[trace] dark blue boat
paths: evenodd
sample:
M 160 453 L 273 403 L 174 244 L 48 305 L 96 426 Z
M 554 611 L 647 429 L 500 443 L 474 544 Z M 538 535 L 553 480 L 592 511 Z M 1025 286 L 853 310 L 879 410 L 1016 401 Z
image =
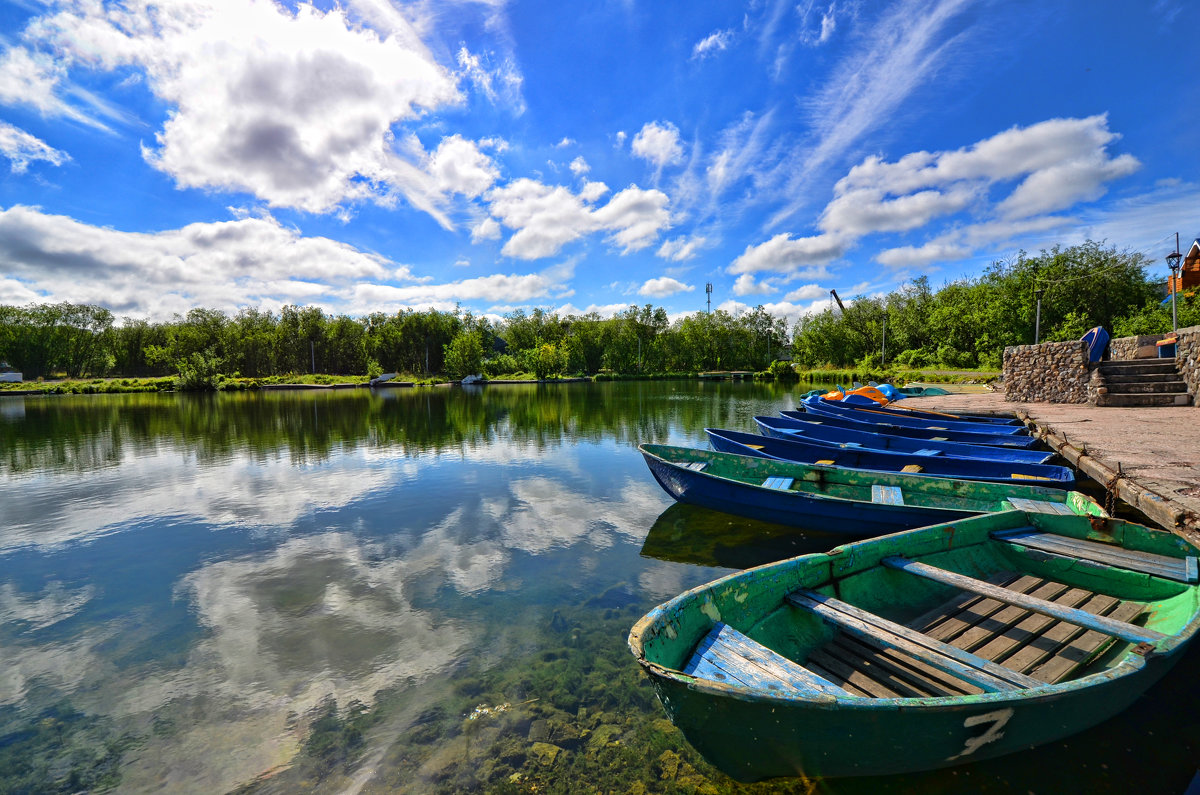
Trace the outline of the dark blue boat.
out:
M 831 447 L 798 439 L 791 441 L 735 431 L 706 429 L 710 444 L 716 451 L 815 465 L 881 472 L 913 474 L 975 481 L 1068 488 L 1074 485 L 1075 479 L 1071 469 L 1054 465 L 988 461 L 876 451 L 863 449 Z
M 872 413 L 902 417 L 912 417 L 937 421 L 966 422 L 987 426 L 993 425 L 1004 426 L 1019 426 L 1023 429 L 1024 425 L 1019 419 L 979 415 L 928 411 L 897 406 L 891 404 L 884 406 L 873 401 L 867 402 L 828 401 L 832 403 L 861 410 L 868 410 Z M 980 432 L 1010 433 L 1011 429 L 1005 427 L 995 431 L 979 428 Z
M 1063 505 L 1072 513 L 1104 515 L 1098 504 L 1078 492 L 1027 485 L 1014 485 L 806 465 L 766 458 L 725 454 L 714 451 L 643 443 L 639 448 L 656 480 L 677 501 L 734 514 L 815 531 L 861 535 L 875 535 L 930 525 L 942 520 L 953 521 L 977 513 L 1012 510 L 1014 498 L 1058 513 Z
M 943 419 L 932 420 L 915 417 L 904 416 L 866 407 L 840 405 L 838 401 L 828 401 L 822 398 L 809 398 L 802 402 L 804 410 L 828 416 L 842 416 L 862 422 L 891 424 L 931 430 L 971 433 L 980 433 L 993 436 L 1022 435 L 1029 436 L 1024 426 L 986 424 L 982 425 L 971 422 L 959 422 Z
M 794 419 L 811 418 L 850 429 L 871 433 L 885 433 L 890 435 L 935 441 L 951 441 L 961 443 L 1009 448 L 1031 448 L 1037 440 L 1027 435 L 1001 435 L 955 431 L 927 429 L 889 423 L 885 417 L 883 422 L 861 421 L 851 416 L 822 411 L 818 406 L 806 411 L 780 411 L 782 416 Z
M 754 417 L 760 431 L 765 435 L 787 440 L 799 437 L 814 443 L 898 453 L 940 455 L 951 458 L 1043 464 L 1055 454 L 1050 451 L 1038 451 L 923 439 L 888 434 L 881 431 L 875 432 L 851 429 L 832 420 L 811 414 L 801 414 L 797 417 Z

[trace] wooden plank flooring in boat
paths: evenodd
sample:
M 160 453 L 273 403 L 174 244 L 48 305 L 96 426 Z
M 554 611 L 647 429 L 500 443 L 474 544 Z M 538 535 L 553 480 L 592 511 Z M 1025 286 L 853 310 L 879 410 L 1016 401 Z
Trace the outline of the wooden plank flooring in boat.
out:
M 1071 677 L 1118 642 L 1108 635 L 989 597 L 965 593 L 908 623 L 907 627 L 918 637 L 918 633 L 1044 683 L 1055 683 Z M 950 696 L 983 692 L 978 686 L 923 662 L 901 649 L 883 648 L 868 638 L 843 631 L 821 648 L 811 653 L 804 664 L 808 670 L 855 695 L 878 698 Z M 1133 624 L 1146 606 L 1036 577 L 1007 573 L 988 579 L 991 584 L 1071 608 Z

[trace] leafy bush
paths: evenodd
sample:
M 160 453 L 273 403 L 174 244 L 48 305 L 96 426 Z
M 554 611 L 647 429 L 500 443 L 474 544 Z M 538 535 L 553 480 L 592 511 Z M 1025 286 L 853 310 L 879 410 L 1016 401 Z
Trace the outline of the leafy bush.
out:
M 522 372 L 523 368 L 514 356 L 507 354 L 499 354 L 489 359 L 485 360 L 482 364 L 482 370 L 484 374 L 490 377 L 495 377 Z
M 448 373 L 453 376 L 459 378 L 478 373 L 482 370 L 483 352 L 482 338 L 481 333 L 464 331 L 456 335 L 444 348 L 445 364 Z
M 963 369 L 972 368 L 976 366 L 975 356 L 973 352 L 961 351 L 956 349 L 949 345 L 942 345 L 938 347 L 937 355 L 938 363 L 943 367 L 949 369 Z
M 791 362 L 780 361 L 776 360 L 770 364 L 767 371 L 771 376 L 777 380 L 784 381 L 798 380 L 798 376 Z
M 562 372 L 568 367 L 568 357 L 566 349 L 550 344 L 543 344 L 528 353 L 528 363 L 538 380 L 543 380 L 551 376 Z
M 222 362 L 218 357 L 207 351 L 202 353 L 196 352 L 177 363 L 179 374 L 175 380 L 175 388 L 182 391 L 214 391 L 222 389 L 224 377 L 221 373 Z

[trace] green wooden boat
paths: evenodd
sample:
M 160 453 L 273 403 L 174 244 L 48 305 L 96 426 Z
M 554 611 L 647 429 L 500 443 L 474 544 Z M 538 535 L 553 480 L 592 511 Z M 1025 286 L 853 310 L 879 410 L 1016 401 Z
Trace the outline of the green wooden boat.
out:
M 865 536 L 896 532 L 985 513 L 1016 508 L 1056 512 L 1103 515 L 1103 510 L 1092 499 L 1080 493 L 1058 489 L 843 468 L 830 465 L 808 464 L 665 445 L 643 444 L 639 448 L 658 483 L 678 501 L 751 518 L 822 532 Z
M 890 775 L 955 765 L 1003 755 L 1069 736 L 1120 713 L 1175 663 L 1200 626 L 1196 549 L 1172 534 L 1115 519 L 1009 511 L 863 541 L 737 573 L 684 593 L 653 610 L 632 628 L 629 646 L 648 674 L 667 713 L 694 746 L 723 772 L 744 781 L 800 774 L 825 777 Z

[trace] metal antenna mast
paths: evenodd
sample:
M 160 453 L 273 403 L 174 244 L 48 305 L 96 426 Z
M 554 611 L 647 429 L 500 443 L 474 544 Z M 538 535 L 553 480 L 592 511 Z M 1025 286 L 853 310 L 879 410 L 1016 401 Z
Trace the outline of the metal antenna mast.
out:
M 711 296 L 713 291 L 713 287 L 712 283 L 706 283 L 707 307 L 707 311 L 710 315 L 711 311 Z

